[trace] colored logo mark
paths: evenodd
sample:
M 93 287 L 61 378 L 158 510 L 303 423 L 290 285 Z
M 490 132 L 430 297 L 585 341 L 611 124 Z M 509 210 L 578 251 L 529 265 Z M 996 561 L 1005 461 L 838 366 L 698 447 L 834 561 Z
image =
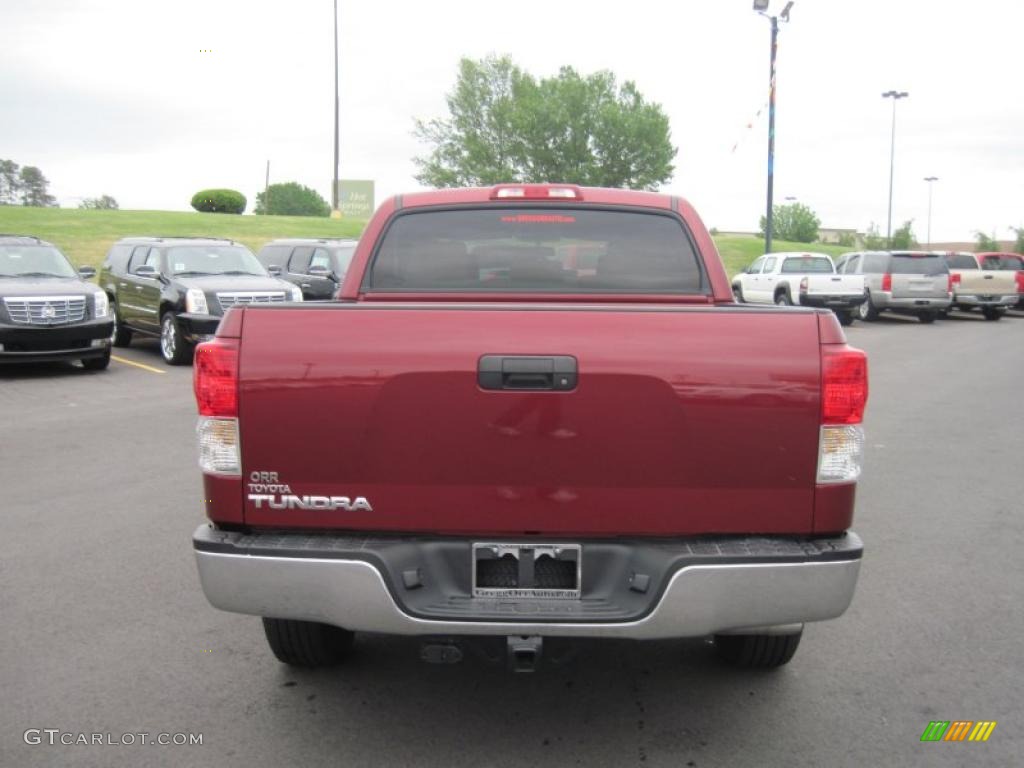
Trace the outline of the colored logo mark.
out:
M 997 721 L 931 721 L 925 729 L 919 740 L 923 742 L 952 741 L 960 742 L 965 741 L 984 742 L 988 740 L 997 725 Z

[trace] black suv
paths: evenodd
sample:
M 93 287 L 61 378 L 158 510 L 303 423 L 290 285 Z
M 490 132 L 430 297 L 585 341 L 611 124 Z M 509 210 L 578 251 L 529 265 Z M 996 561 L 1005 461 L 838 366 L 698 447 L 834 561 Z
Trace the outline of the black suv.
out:
M 333 299 L 342 283 L 357 244 L 356 240 L 340 239 L 278 239 L 268 243 L 258 253 L 259 261 L 273 274 L 278 274 L 301 289 L 304 297 L 308 301 Z
M 110 297 L 115 328 L 113 342 L 115 346 L 127 346 L 135 333 L 159 338 L 161 352 L 166 362 L 173 365 L 191 362 L 194 344 L 212 336 L 225 310 L 234 305 L 254 303 L 279 303 L 302 300 L 301 290 L 282 280 L 270 276 L 253 254 L 242 244 L 227 239 L 166 237 L 133 237 L 120 240 L 112 246 L 101 268 L 98 283 Z
M 0 363 L 67 360 L 80 360 L 87 370 L 101 370 L 109 366 L 112 320 L 106 293 L 85 281 L 97 274 L 94 268 L 85 266 L 76 271 L 61 251 L 52 244 L 30 236 L 0 234 Z

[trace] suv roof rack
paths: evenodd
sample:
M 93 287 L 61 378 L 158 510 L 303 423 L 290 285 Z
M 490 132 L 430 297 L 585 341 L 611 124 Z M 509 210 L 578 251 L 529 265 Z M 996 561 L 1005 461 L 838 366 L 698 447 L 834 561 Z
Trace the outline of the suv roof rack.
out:
M 156 242 L 175 240 L 202 240 L 217 241 L 235 243 L 234 239 L 228 238 L 204 235 L 156 235 L 154 236 L 129 236 L 121 239 L 126 240 L 140 240 Z
M 44 242 L 38 237 L 33 235 L 29 235 L 10 233 L 0 233 L 0 238 L 18 238 L 30 240 L 33 240 L 38 243 Z

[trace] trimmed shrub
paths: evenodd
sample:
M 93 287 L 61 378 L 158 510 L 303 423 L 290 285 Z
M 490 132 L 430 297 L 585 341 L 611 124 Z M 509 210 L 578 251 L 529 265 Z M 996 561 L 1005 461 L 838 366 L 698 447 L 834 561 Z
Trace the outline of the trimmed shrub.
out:
M 229 189 L 205 189 L 196 193 L 191 200 L 191 204 L 194 209 L 201 212 L 241 214 L 245 209 L 247 202 L 246 197 L 240 192 Z

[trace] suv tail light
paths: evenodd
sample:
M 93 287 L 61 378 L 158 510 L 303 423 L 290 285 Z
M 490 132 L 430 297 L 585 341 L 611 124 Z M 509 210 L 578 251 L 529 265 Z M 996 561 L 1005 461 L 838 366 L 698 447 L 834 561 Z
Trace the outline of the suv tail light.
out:
M 800 280 L 799 287 L 799 291 L 802 295 L 808 293 L 808 277 L 804 277 Z
M 891 273 L 886 273 L 882 275 L 881 290 L 884 292 L 891 292 L 892 288 L 892 277 Z
M 1024 270 L 1018 270 L 1015 274 L 1016 281 L 1018 293 L 1024 293 Z
M 842 345 L 824 345 L 822 349 L 821 422 L 817 482 L 826 484 L 854 482 L 860 476 L 863 458 L 864 434 L 861 424 L 868 396 L 867 357 L 862 351 Z
M 960 285 L 962 276 L 958 273 L 950 273 L 949 278 L 949 291 L 952 291 L 954 286 Z
M 199 447 L 199 465 L 203 472 L 220 475 L 241 476 L 240 446 L 238 424 L 238 340 L 218 337 L 211 341 L 200 344 L 196 349 L 194 364 L 194 390 L 200 417 L 196 427 Z

